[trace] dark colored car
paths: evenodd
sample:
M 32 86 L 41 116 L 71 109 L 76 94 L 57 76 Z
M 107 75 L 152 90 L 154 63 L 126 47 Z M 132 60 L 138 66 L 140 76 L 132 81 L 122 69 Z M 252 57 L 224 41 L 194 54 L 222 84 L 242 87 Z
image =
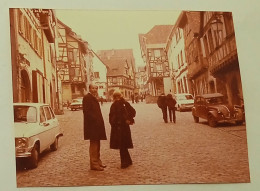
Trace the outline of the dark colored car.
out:
M 207 119 L 208 121 L 209 126 L 214 127 L 216 127 L 218 123 L 223 122 L 232 122 L 238 124 L 236 125 L 241 125 L 245 120 L 244 108 L 239 106 L 229 106 L 223 94 L 218 93 L 212 93 L 214 94 L 210 94 L 196 95 L 194 101 L 194 106 L 192 109 L 192 114 L 195 122 L 197 123 L 199 122 L 199 118 Z

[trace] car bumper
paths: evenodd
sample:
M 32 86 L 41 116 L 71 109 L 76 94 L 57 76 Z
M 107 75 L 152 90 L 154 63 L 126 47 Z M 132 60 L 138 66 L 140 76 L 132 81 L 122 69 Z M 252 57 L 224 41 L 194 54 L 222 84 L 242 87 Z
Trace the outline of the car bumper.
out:
M 16 148 L 16 157 L 19 158 L 30 157 L 31 156 L 31 152 L 32 148 Z
M 180 108 L 182 110 L 192 110 L 193 106 L 194 105 L 181 105 Z

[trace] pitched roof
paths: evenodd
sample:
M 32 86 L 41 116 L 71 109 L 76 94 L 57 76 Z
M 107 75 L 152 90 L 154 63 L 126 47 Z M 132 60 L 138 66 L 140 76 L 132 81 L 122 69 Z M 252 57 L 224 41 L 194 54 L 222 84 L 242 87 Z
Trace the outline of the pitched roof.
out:
M 111 50 L 101 50 L 97 51 L 97 53 L 100 58 L 108 67 L 107 77 L 108 76 L 114 76 L 123 75 L 124 73 L 126 64 L 128 64 L 128 67 L 132 67 L 133 71 L 135 67 L 135 62 L 132 49 L 113 49 Z
M 139 34 L 139 38 L 145 37 L 146 39 L 146 44 L 159 44 L 166 43 L 169 35 L 174 25 L 155 25 L 148 33 L 144 34 Z

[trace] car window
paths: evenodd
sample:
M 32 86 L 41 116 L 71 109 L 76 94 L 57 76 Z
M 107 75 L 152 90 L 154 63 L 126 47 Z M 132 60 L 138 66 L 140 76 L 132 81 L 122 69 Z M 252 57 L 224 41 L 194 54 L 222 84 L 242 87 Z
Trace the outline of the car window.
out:
M 51 107 L 49 107 L 51 114 L 51 115 L 54 120 L 55 116 L 55 115 Z
M 53 119 L 52 118 L 50 111 L 48 107 L 44 107 L 44 110 L 47 120 Z
M 45 115 L 44 112 L 43 107 L 40 107 L 40 122 L 42 123 L 46 121 Z
M 35 107 L 29 106 L 14 106 L 14 122 L 24 122 L 33 123 L 37 122 L 37 111 Z

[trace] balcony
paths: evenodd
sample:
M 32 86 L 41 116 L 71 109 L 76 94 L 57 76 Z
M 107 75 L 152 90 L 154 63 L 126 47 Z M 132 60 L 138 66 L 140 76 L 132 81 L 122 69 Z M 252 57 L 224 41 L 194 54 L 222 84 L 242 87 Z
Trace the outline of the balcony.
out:
M 209 69 L 213 76 L 231 66 L 235 63 L 236 63 L 238 59 L 237 54 L 237 49 L 236 44 L 235 37 L 236 36 L 232 35 L 224 41 L 223 42 L 220 46 L 216 48 L 213 52 L 208 58 L 209 65 Z
M 194 58 L 194 61 L 190 64 L 188 66 L 188 76 L 190 79 L 194 79 L 195 78 L 202 73 L 206 71 L 207 71 L 208 65 L 208 63 L 206 59 L 200 58 L 202 59 Z

